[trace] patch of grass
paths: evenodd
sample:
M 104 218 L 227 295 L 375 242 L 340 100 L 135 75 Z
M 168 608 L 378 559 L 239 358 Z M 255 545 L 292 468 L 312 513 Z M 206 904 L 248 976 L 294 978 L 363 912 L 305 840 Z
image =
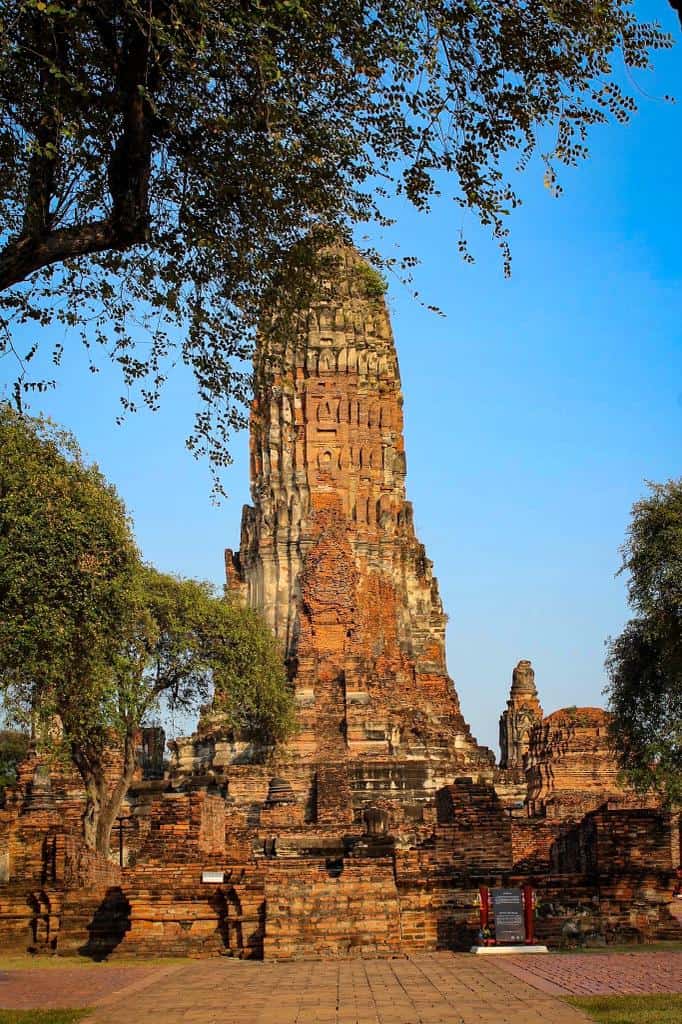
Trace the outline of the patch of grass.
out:
M 72 1024 L 83 1019 L 90 1012 L 87 1008 L 75 1009 L 68 1009 L 29 1010 L 14 1010 L 0 1009 L 0 1024 Z
M 571 1004 L 584 1010 L 599 1024 L 678 1024 L 682 1018 L 682 995 L 656 994 L 658 995 L 570 997 L 565 1000 Z

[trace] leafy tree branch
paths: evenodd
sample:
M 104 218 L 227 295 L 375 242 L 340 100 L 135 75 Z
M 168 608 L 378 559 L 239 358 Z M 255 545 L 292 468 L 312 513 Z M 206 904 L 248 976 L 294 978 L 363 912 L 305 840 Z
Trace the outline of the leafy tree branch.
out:
M 220 466 L 229 461 L 230 433 L 244 425 L 251 393 L 250 354 L 263 305 L 282 275 L 306 271 L 303 239 L 331 240 L 369 222 L 389 224 L 386 201 L 398 195 L 424 211 L 441 189 L 491 229 L 509 272 L 508 215 L 521 200 L 507 173 L 511 153 L 524 168 L 538 151 L 545 163 L 548 187 L 559 192 L 558 167 L 585 159 L 590 129 L 611 118 L 624 123 L 635 107 L 613 76 L 616 55 L 632 69 L 648 67 L 651 53 L 672 43 L 659 27 L 638 23 L 627 0 L 501 3 L 496 0 L 241 0 L 0 0 L 0 316 L 13 333 L 32 325 L 29 350 L 51 330 L 55 363 L 61 359 L 64 341 L 80 334 L 94 364 L 98 345 L 120 367 L 126 391 L 122 415 L 141 401 L 156 409 L 165 379 L 179 360 L 193 368 L 200 402 L 188 447 Z M 452 247 L 471 260 L 465 237 L 456 236 Z M 22 376 L 20 390 L 40 383 Z

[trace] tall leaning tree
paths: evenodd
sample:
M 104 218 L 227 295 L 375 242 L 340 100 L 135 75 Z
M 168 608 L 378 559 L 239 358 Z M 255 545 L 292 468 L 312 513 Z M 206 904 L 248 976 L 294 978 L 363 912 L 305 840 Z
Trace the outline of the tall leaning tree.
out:
M 17 325 L 63 323 L 93 351 L 99 342 L 123 371 L 126 409 L 142 398 L 153 408 L 173 361 L 184 360 L 195 372 L 200 402 L 189 447 L 207 452 L 218 465 L 229 459 L 229 431 L 242 425 L 250 388 L 248 356 L 263 301 L 281 275 L 304 272 L 311 255 L 301 239 L 336 237 L 369 220 L 384 223 L 385 201 L 397 194 L 424 211 L 439 188 L 473 211 L 495 236 L 509 265 L 507 214 L 520 200 L 508 179 L 509 153 L 523 169 L 540 148 L 549 186 L 558 189 L 556 167 L 582 161 L 590 128 L 611 118 L 624 123 L 636 106 L 613 75 L 615 60 L 633 69 L 648 67 L 652 50 L 672 44 L 658 26 L 638 23 L 629 0 L 536 0 L 502 3 L 497 0 L 65 0 L 0 0 L 0 346 L 18 357 L 15 399 L 42 382 L 30 378 L 38 331 L 16 331 Z M 465 238 L 457 236 L 452 245 L 469 258 Z M 57 364 L 62 355 L 62 330 L 52 352 Z
M 623 549 L 622 572 L 628 573 L 628 594 L 630 606 L 635 614 L 618 637 L 609 641 L 607 664 L 609 679 L 608 693 L 613 717 L 611 731 L 622 769 L 637 790 L 657 793 L 668 804 L 682 804 L 682 479 L 650 485 L 650 493 L 634 505 L 627 539 Z
M 86 463 L 73 437 L 44 421 L 22 416 L 6 403 L 0 405 L 0 700 L 12 718 L 32 729 L 37 742 L 71 761 L 81 777 L 84 789 L 83 833 L 87 845 L 107 854 L 111 829 L 138 766 L 139 729 L 164 707 L 193 711 L 215 686 L 222 726 L 267 747 L 286 737 L 293 725 L 292 698 L 285 676 L 281 654 L 268 627 L 254 611 L 217 597 L 209 584 L 166 575 L 141 562 L 124 505 L 96 466 Z

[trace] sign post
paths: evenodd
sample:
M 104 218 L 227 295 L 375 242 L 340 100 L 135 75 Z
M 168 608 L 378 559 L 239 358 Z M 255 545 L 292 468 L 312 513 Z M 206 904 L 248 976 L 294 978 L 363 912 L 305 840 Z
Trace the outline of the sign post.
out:
M 526 944 L 531 946 L 535 943 L 534 928 L 534 912 L 535 900 L 533 887 L 527 884 L 523 886 L 523 902 L 524 912 L 525 938 Z
M 491 941 L 490 918 L 491 901 L 490 892 L 487 886 L 480 886 L 479 891 L 479 900 L 480 936 L 485 945 Z
M 480 923 L 479 940 L 480 945 L 472 947 L 472 952 L 481 953 L 548 952 L 547 947 L 535 945 L 534 926 L 534 892 L 532 886 L 527 884 L 522 887 L 500 887 L 491 889 L 482 885 L 479 890 Z
M 132 828 L 131 823 L 133 819 L 133 815 L 118 815 L 113 828 L 118 830 L 119 863 L 120 867 L 124 867 L 124 832 Z

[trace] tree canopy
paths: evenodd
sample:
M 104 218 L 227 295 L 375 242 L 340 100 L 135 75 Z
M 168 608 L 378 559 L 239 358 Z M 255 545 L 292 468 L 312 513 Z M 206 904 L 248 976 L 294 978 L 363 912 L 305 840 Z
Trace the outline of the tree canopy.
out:
M 220 691 L 224 726 L 267 744 L 285 738 L 293 725 L 292 700 L 275 640 L 262 619 L 251 610 L 216 597 L 210 584 L 176 578 L 141 563 L 123 503 L 96 467 L 86 464 L 73 437 L 44 421 L 25 418 L 5 404 L 0 406 L 0 694 L 15 719 L 31 726 L 39 741 L 64 751 L 81 774 L 86 794 L 84 829 L 87 843 L 107 852 L 111 828 L 137 768 L 138 730 L 165 703 L 171 707 L 195 711 L 216 682 Z
M 103 686 L 120 643 L 121 627 L 129 615 L 139 558 L 123 503 L 96 466 L 86 464 L 74 438 L 49 422 L 24 418 L 5 403 L 0 408 L 0 686 L 29 711 L 37 710 L 61 690 L 77 692 L 80 681 L 90 689 Z
M 286 738 L 294 729 L 294 708 L 291 690 L 285 682 L 283 654 L 258 612 L 237 602 L 223 601 L 215 605 L 211 636 L 215 691 L 213 706 L 223 729 L 231 730 L 238 736 L 262 745 L 274 744 Z
M 489 226 L 509 264 L 506 216 L 520 201 L 509 179 L 510 153 L 522 169 L 540 149 L 549 187 L 558 189 L 555 167 L 584 159 L 589 128 L 612 117 L 626 122 L 635 105 L 613 76 L 615 53 L 631 68 L 648 67 L 651 51 L 672 43 L 658 27 L 638 23 L 628 0 L 502 3 L 492 0 L 242 0 L 0 0 L 0 311 L 5 329 L 1 344 L 21 360 L 15 394 L 44 383 L 29 378 L 38 331 L 56 320 L 93 350 L 99 342 L 124 373 L 126 410 L 141 398 L 154 408 L 173 361 L 183 360 L 193 368 L 201 401 L 189 447 L 208 452 L 217 465 L 229 460 L 229 433 L 243 424 L 251 385 L 247 360 L 263 303 L 282 274 L 295 272 L 292 249 L 305 266 L 301 239 L 346 236 L 357 223 L 386 223 L 386 199 L 399 194 L 423 211 L 440 187 Z M 17 340 L 16 324 L 37 325 L 24 349 Z M 62 332 L 52 347 L 56 364 L 62 358 Z M 469 259 L 465 237 L 453 241 Z
M 2 792 L 5 787 L 16 781 L 16 768 L 27 754 L 29 742 L 29 735 L 21 730 L 3 729 L 0 733 L 0 801 L 2 797 Z
M 634 505 L 628 537 L 623 549 L 622 571 L 629 574 L 628 589 L 629 603 L 636 614 L 619 636 L 609 641 L 607 666 L 610 682 L 607 690 L 613 715 L 612 736 L 623 770 L 637 790 L 658 792 L 668 803 L 682 803 L 682 480 L 671 480 L 664 484 L 650 484 L 650 494 Z

